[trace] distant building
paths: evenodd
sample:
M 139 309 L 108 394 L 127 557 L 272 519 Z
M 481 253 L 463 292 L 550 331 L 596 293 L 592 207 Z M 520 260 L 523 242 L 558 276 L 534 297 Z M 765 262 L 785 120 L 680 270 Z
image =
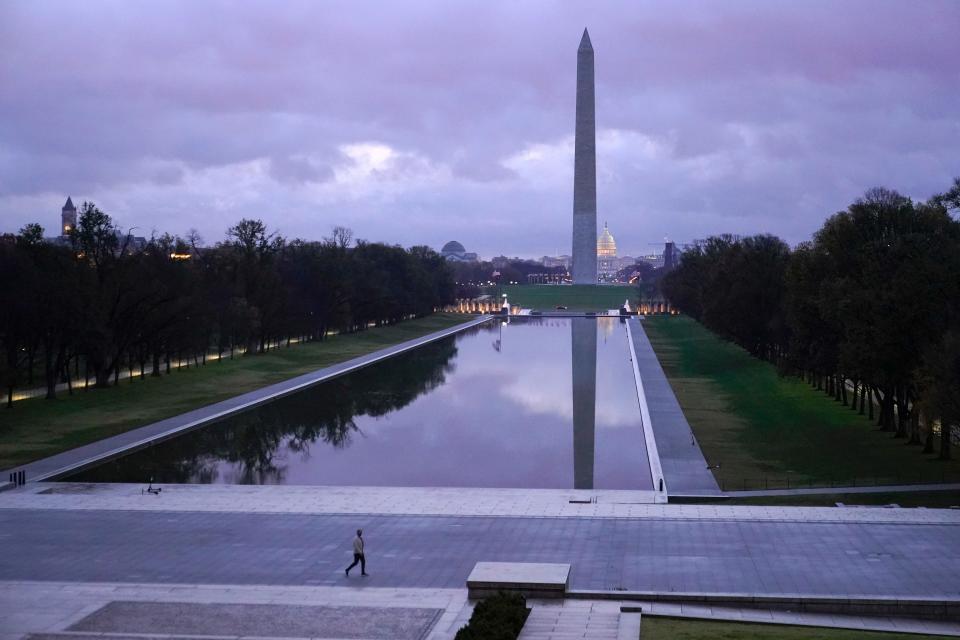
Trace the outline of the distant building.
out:
M 69 195 L 61 211 L 61 220 L 60 235 L 44 238 L 44 242 L 64 246 L 68 246 L 72 243 L 71 236 L 77 230 L 78 220 L 78 212 Z M 114 233 L 117 241 L 117 250 L 128 254 L 140 252 L 146 248 L 150 241 L 145 236 L 135 236 L 129 233 L 125 233 L 119 229 L 115 229 Z
M 472 252 L 467 252 L 462 244 L 457 241 L 450 241 L 443 246 L 440 253 L 447 260 L 453 262 L 477 262 L 478 258 L 477 254 Z
M 65 238 L 77 228 L 77 210 L 72 201 L 71 197 L 68 196 L 67 200 L 61 211 L 61 236 Z
M 650 265 L 656 268 L 662 267 L 664 263 L 664 258 L 663 254 L 652 253 L 642 256 L 636 260 L 638 262 L 642 262 Z
M 677 264 L 677 260 L 678 256 L 676 250 L 675 243 L 668 241 L 665 244 L 663 256 L 663 268 L 666 272 L 672 270 Z
M 610 232 L 605 221 L 604 227 L 597 240 L 597 273 L 599 278 L 604 279 L 613 276 L 619 270 L 617 260 L 615 239 Z
M 118 229 L 115 233 L 118 250 L 130 254 L 137 253 L 143 251 L 150 242 L 145 236 L 133 236 L 132 234 L 120 232 Z
M 540 261 L 543 266 L 552 268 L 561 267 L 569 271 L 572 264 L 572 256 L 568 255 L 561 255 L 557 256 L 543 256 Z

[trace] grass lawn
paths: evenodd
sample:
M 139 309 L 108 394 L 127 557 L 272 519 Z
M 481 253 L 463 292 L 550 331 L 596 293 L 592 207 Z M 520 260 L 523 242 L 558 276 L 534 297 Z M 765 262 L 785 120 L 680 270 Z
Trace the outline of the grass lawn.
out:
M 636 287 L 625 285 L 505 285 L 500 288 L 501 292 L 507 294 L 509 302 L 513 305 L 544 311 L 555 310 L 556 306 L 562 305 L 571 310 L 588 311 L 605 311 L 611 309 L 618 309 L 628 298 L 632 305 L 636 305 L 637 291 Z M 496 287 L 487 287 L 485 291 L 489 294 L 496 294 Z
M 56 401 L 32 399 L 15 402 L 13 409 L 0 409 L 0 470 L 45 457 L 305 373 L 470 320 L 469 316 L 450 314 L 436 314 L 431 316 L 358 333 L 334 336 L 323 342 L 296 345 L 263 354 L 213 362 L 198 368 L 180 369 L 161 377 L 121 381 L 118 387 L 80 391 L 71 396 L 61 391 Z
M 764 488 L 767 479 L 771 488 L 783 488 L 788 477 L 793 486 L 810 482 L 848 484 L 854 477 L 860 485 L 878 481 L 907 483 L 937 480 L 960 481 L 960 461 L 943 462 L 921 454 L 919 447 L 907 447 L 903 439 L 893 439 L 890 433 L 879 432 L 872 422 L 798 379 L 780 377 L 772 365 L 754 358 L 735 344 L 720 339 L 692 319 L 682 316 L 656 316 L 644 320 L 644 327 L 710 465 L 722 465 L 713 473 L 727 490 Z
M 644 616 L 642 622 L 642 640 L 895 640 L 932 640 L 943 636 L 937 636 L 848 630 L 827 628 L 729 622 L 721 622 L 660 617 Z
M 724 501 L 720 504 L 739 505 L 780 506 L 835 506 L 838 502 L 848 505 L 883 505 L 896 504 L 902 507 L 917 507 L 940 508 L 960 507 L 960 491 L 919 491 L 917 492 L 892 492 L 861 494 L 835 494 L 755 497 L 735 498 Z

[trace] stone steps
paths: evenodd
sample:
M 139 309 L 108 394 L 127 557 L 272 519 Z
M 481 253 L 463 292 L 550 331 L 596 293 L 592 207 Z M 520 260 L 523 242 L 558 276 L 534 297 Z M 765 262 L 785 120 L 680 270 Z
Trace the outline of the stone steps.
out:
M 640 636 L 640 622 L 641 616 L 639 612 L 623 612 L 609 611 L 595 612 L 587 610 L 572 610 L 559 607 L 540 607 L 534 606 L 517 640 L 637 640 Z

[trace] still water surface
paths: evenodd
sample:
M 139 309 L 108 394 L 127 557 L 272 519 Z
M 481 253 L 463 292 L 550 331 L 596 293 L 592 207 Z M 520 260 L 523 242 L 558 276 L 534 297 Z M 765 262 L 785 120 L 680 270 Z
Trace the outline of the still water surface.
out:
M 83 481 L 193 483 L 326 485 L 648 489 L 652 488 L 624 325 L 614 318 L 542 318 L 492 322 L 228 418 L 68 478 Z

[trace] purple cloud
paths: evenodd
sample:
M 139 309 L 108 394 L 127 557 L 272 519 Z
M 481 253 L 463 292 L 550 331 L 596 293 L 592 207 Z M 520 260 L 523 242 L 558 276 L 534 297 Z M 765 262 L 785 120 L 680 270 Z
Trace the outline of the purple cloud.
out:
M 65 195 L 94 200 L 126 226 L 183 232 L 195 226 L 211 241 L 242 216 L 258 216 L 287 235 L 319 239 L 336 223 L 353 227 L 358 237 L 438 247 L 451 238 L 482 254 L 537 255 L 569 250 L 576 45 L 584 25 L 589 27 L 597 56 L 599 220 L 608 220 L 623 253 L 635 255 L 667 236 L 682 241 L 722 232 L 771 232 L 797 243 L 871 185 L 884 184 L 921 199 L 945 188 L 960 171 L 958 106 L 960 5 L 954 2 L 660 3 L 417 3 L 362 5 L 347 2 L 155 3 L 39 1 L 0 5 L 0 231 L 11 231 L 32 220 L 54 228 Z

